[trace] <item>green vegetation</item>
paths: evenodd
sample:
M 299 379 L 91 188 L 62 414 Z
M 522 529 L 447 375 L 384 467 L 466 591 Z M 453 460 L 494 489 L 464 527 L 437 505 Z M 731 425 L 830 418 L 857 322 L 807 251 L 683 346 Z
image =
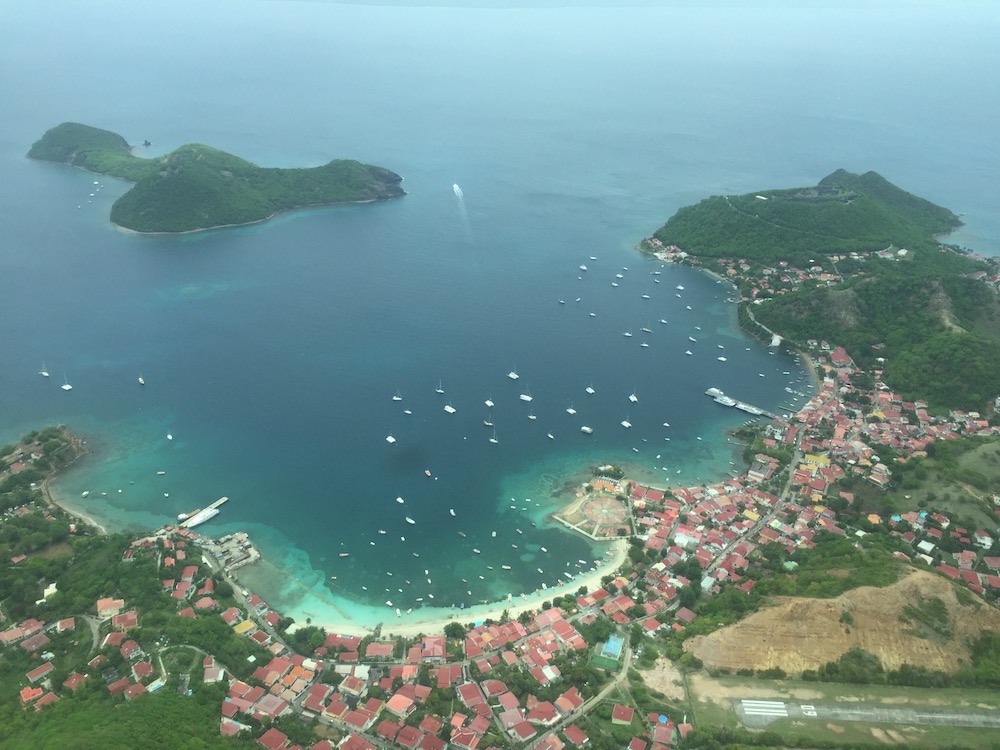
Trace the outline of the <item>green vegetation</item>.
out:
M 908 400 L 923 399 L 933 406 L 980 410 L 1000 392 L 1000 303 L 986 285 L 969 277 L 990 267 L 953 248 L 942 248 L 934 237 L 961 224 L 956 216 L 946 209 L 904 191 L 873 172 L 857 175 L 839 169 L 814 187 L 723 197 L 715 196 L 678 211 L 655 235 L 666 244 L 674 244 L 696 257 L 743 259 L 751 266 L 751 276 L 782 261 L 801 269 L 817 267 L 844 280 L 836 285 L 808 284 L 769 299 L 765 293 L 751 310 L 757 321 L 785 337 L 790 345 L 803 348 L 809 339 L 824 339 L 843 346 L 862 369 L 872 371 L 884 361 L 884 380 Z M 741 310 L 741 324 L 755 331 L 749 310 Z M 891 249 L 892 257 L 850 255 Z
M 927 458 L 912 458 L 904 464 L 894 465 L 894 484 L 888 493 L 859 478 L 846 478 L 838 482 L 838 489 L 854 492 L 856 497 L 855 509 L 859 512 L 875 512 L 886 516 L 891 513 L 903 513 L 915 510 L 937 511 L 946 514 L 954 524 L 971 530 L 980 529 L 996 532 L 999 523 L 992 501 L 993 495 L 1000 495 L 1000 439 L 986 437 L 976 437 L 934 442 L 929 446 Z M 945 552 L 959 551 L 958 543 L 946 535 L 939 544 Z
M 953 213 L 898 188 L 873 171 L 858 176 L 840 169 L 823 179 L 816 187 L 768 191 L 737 196 L 715 196 L 680 210 L 654 235 L 666 244 L 674 244 L 697 256 L 744 258 L 765 263 L 780 260 L 805 263 L 822 255 L 881 250 L 891 246 L 926 249 L 935 246 L 932 237 L 958 226 L 960 222 Z
M 201 144 L 187 144 L 162 157 L 144 159 L 133 155 L 126 141 L 115 133 L 76 123 L 64 123 L 46 132 L 27 152 L 31 158 L 67 164 L 136 183 L 134 187 L 113 204 L 110 219 L 117 225 L 140 232 L 181 232 L 261 221 L 282 210 L 347 202 L 364 202 L 401 196 L 400 177 L 389 170 L 348 160 L 334 160 L 321 167 L 294 169 L 262 168 L 232 155 Z

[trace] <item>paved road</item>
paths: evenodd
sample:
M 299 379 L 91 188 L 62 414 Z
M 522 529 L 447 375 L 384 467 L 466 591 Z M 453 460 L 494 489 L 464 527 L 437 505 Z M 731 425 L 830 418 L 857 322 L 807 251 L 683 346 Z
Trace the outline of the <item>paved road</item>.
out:
M 890 707 L 874 704 L 814 704 L 768 700 L 739 699 L 732 702 L 741 721 L 748 727 L 761 728 L 780 718 L 809 719 L 827 721 L 883 723 L 917 725 L 941 725 L 964 727 L 1000 728 L 1000 712 L 982 711 L 958 711 L 946 709 Z

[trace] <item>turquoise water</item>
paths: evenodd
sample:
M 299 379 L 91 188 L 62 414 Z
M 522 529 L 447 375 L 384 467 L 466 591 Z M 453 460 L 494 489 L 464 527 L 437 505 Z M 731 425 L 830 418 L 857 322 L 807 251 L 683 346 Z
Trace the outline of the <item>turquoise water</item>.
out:
M 602 552 L 546 522 L 568 480 L 597 462 L 620 462 L 642 481 L 692 483 L 727 476 L 735 459 L 724 432 L 744 419 L 701 395 L 709 385 L 775 411 L 791 400 L 784 387 L 806 381 L 796 361 L 751 343 L 737 331 L 727 288 L 705 274 L 650 262 L 632 250 L 678 207 L 713 193 L 812 183 L 836 168 L 878 171 L 902 186 L 966 215 L 961 241 L 992 255 L 1000 233 L 990 189 L 1000 161 L 990 125 L 1000 113 L 996 92 L 971 71 L 997 67 L 995 13 L 922 8 L 901 18 L 892 8 L 842 10 L 619 8 L 508 9 L 371 7 L 317 3 L 217 3 L 206 9 L 183 1 L 155 11 L 127 4 L 64 8 L 54 19 L 38 7 L 16 7 L 0 32 L 0 96 L 21 105 L 0 124 L 4 241 L 0 250 L 0 294 L 6 337 L 0 368 L 0 412 L 6 437 L 52 422 L 64 422 L 89 439 L 92 455 L 59 483 L 67 501 L 111 528 L 149 528 L 226 494 L 232 500 L 205 532 L 249 529 L 273 565 L 249 574 L 272 604 L 294 614 L 338 608 L 364 620 L 386 598 L 411 606 L 458 606 L 530 590 Z M 312 165 L 343 156 L 387 166 L 405 177 L 406 198 L 382 204 L 301 211 L 252 227 L 171 238 L 135 237 L 108 225 L 109 206 L 128 185 L 24 158 L 28 146 L 49 126 L 71 119 L 112 129 L 157 155 L 185 142 L 205 142 L 265 165 Z M 491 398 L 496 434 L 482 425 Z

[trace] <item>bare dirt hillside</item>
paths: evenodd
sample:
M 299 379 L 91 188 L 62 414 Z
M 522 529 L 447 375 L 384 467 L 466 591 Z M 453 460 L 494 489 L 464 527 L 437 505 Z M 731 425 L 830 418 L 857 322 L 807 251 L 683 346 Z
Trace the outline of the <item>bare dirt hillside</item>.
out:
M 836 660 L 854 646 L 876 655 L 887 671 L 908 663 L 946 672 L 955 672 L 969 656 L 968 643 L 984 631 L 1000 631 L 1000 617 L 995 609 L 963 592 L 964 605 L 958 601 L 954 586 L 943 577 L 924 571 L 914 571 L 891 587 L 881 588 L 863 587 L 848 592 L 835 599 L 775 598 L 773 605 L 727 628 L 688 640 L 684 646 L 709 668 L 764 670 L 777 667 L 792 675 Z

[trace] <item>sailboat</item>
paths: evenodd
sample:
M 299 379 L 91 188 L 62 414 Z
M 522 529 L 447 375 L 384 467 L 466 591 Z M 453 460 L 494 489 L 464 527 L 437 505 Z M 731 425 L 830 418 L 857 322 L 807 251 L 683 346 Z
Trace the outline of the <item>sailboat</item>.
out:
M 44 362 L 43 363 L 42 367 L 38 374 L 44 377 L 48 378 L 49 376 L 49 372 L 48 372 Z
M 596 392 L 591 383 L 585 390 L 585 392 L 589 395 L 594 395 Z
M 392 400 L 395 401 L 402 401 L 402 398 L 401 393 L 397 388 L 397 390 L 396 394 L 392 396 Z
M 439 384 L 437 388 L 436 387 L 435 392 L 439 394 L 443 394 L 444 392 L 443 388 L 443 384 L 441 380 L 439 380 Z
M 488 415 L 486 419 L 485 418 L 483 422 L 484 426 L 489 427 L 493 427 L 494 425 L 493 421 L 492 420 L 491 415 Z
M 527 390 L 526 392 L 519 395 L 519 400 L 526 402 L 530 402 L 534 399 L 530 394 L 530 390 Z
M 569 407 L 566 410 L 567 413 L 571 415 L 575 415 L 576 411 L 572 404 L 572 402 Z
M 140 386 L 144 386 L 145 382 L 144 378 L 141 373 L 138 377 L 138 383 Z
M 635 393 L 634 392 L 629 395 L 628 400 L 633 403 L 637 403 L 638 399 Z
M 489 438 L 489 442 L 493 444 L 498 444 L 498 440 L 496 436 L 496 432 L 494 428 L 493 436 Z
M 60 387 L 65 391 L 69 391 L 73 389 L 73 386 L 68 383 L 68 380 L 64 373 L 64 384 Z
M 517 371 L 512 369 L 508 374 L 508 378 L 515 381 L 519 379 L 519 375 L 518 375 Z
M 631 422 L 626 418 L 626 419 L 622 420 L 620 424 L 626 429 L 630 429 L 632 426 Z

